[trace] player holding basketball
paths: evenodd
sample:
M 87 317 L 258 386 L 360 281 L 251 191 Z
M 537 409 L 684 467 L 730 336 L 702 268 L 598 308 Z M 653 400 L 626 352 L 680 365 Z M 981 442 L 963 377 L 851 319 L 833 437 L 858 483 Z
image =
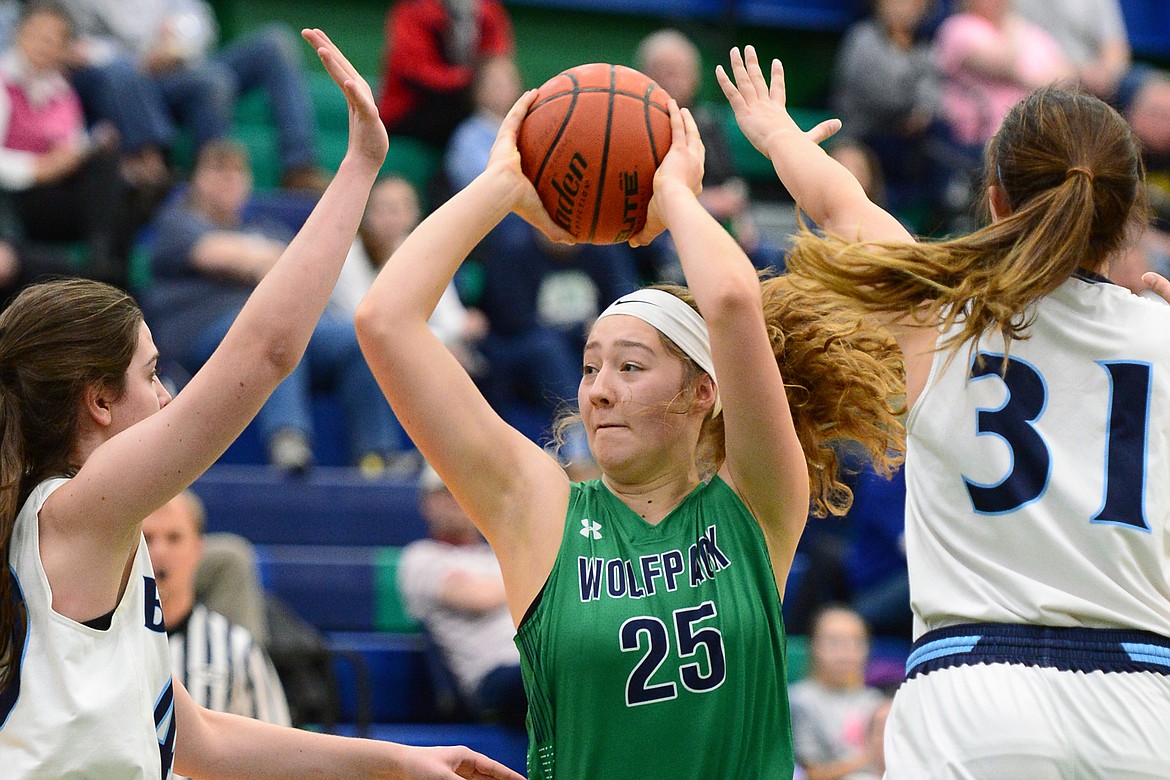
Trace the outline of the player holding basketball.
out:
M 77 279 L 37 284 L 23 291 L 0 316 L 0 523 L 6 568 L 0 574 L 0 770 L 6 778 L 169 778 L 172 764 L 184 775 L 244 778 L 514 778 L 519 775 L 464 748 L 421 748 L 310 733 L 198 707 L 180 682 L 173 680 L 161 605 L 141 529 L 143 519 L 203 472 L 245 427 L 280 380 L 294 368 L 329 297 L 388 145 L 369 87 L 319 29 L 304 33 L 345 95 L 350 111 L 350 144 L 336 176 L 298 236 L 257 287 L 219 349 L 173 402 L 156 375 L 158 355 L 140 311 L 128 295 L 105 284 Z
M 895 408 L 886 401 L 900 381 L 892 340 L 875 339 L 855 314 L 771 280 L 764 289 L 740 248 L 696 200 L 704 151 L 691 115 L 670 103 L 672 145 L 655 176 L 649 237 L 663 225 L 673 231 L 697 310 L 676 290 L 647 289 L 622 297 L 601 314 L 588 336 L 577 402 L 602 479 L 572 484 L 554 458 L 501 420 L 426 326 L 428 316 L 465 255 L 511 210 L 556 238 L 566 239 L 542 209 L 536 191 L 521 171 L 515 136 L 535 93 L 528 93 L 511 109 L 500 130 L 486 171 L 424 221 L 385 265 L 356 315 L 359 338 L 376 377 L 411 436 L 493 547 L 501 564 L 529 696 L 530 778 L 779 778 L 793 775 L 780 597 L 811 500 L 819 507 L 840 511 L 845 503 L 826 439 L 845 437 L 862 441 L 883 466 L 899 434 Z
M 733 83 L 721 69 L 718 78 L 747 137 L 772 160 L 783 183 L 829 237 L 802 234 L 789 261 L 793 273 L 858 300 L 892 324 L 906 358 L 909 401 L 906 536 L 917 641 L 886 729 L 888 778 L 1167 778 L 1170 772 L 1170 484 L 1163 478 L 1170 451 L 1170 308 L 1107 282 L 1110 260 L 1144 219 L 1143 170 L 1134 139 L 1124 119 L 1095 97 L 1053 89 L 1038 91 L 1012 109 L 986 151 L 991 224 L 966 237 L 929 244 L 915 243 L 896 220 L 868 201 L 854 179 L 802 136 L 784 109 L 783 69 L 774 61 L 769 89 L 751 48 L 744 59 L 732 51 Z

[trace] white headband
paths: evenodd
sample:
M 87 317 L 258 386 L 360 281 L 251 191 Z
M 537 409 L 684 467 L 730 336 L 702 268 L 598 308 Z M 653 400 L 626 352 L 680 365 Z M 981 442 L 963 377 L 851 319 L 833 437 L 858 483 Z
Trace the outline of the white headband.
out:
M 615 314 L 633 316 L 649 324 L 676 345 L 701 368 L 707 373 L 716 384 L 717 394 L 711 417 L 717 416 L 722 408 L 711 353 L 708 330 L 705 322 L 697 311 L 675 295 L 660 289 L 646 288 L 634 291 L 616 300 L 599 315 L 598 319 Z

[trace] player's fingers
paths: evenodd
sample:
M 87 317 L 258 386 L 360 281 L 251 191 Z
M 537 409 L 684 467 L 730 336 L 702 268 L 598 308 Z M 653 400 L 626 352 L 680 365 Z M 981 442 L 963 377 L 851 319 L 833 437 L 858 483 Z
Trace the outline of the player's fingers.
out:
M 701 159 L 704 151 L 704 146 L 697 123 L 691 112 L 688 108 L 681 108 L 681 114 L 682 120 L 688 143 L 691 149 L 697 151 Z
M 1146 272 L 1141 278 L 1148 288 L 1170 304 L 1170 280 L 1158 273 L 1154 272 Z
M 686 128 L 682 113 L 676 101 L 672 98 L 668 100 L 668 109 L 670 118 L 672 139 L 672 149 L 675 144 L 679 144 L 681 149 L 687 142 Z
M 536 96 L 537 90 L 533 89 L 524 92 L 514 104 L 508 112 L 501 125 L 501 133 L 506 127 L 512 134 L 516 132 L 526 116 L 531 105 Z
M 471 780 L 525 780 L 522 776 L 500 763 L 484 756 L 472 752 L 472 757 L 462 762 L 456 770 L 457 776 Z
M 733 110 L 741 110 L 746 104 L 742 96 L 727 74 L 722 65 L 716 66 L 716 77 L 717 81 Z
M 769 90 L 761 69 L 759 64 L 758 55 L 753 45 L 749 45 L 745 47 L 745 65 L 747 74 L 753 89 L 757 97 L 763 98 L 769 95 Z
M 756 97 L 749 78 L 742 56 L 738 47 L 733 47 L 730 54 L 731 66 L 735 84 L 737 90 L 745 100 Z
M 782 104 L 786 104 L 786 86 L 783 66 L 781 60 L 774 58 L 771 64 L 771 84 L 768 93 L 773 101 Z
M 841 129 L 842 125 L 841 120 L 836 118 L 832 118 L 819 123 L 805 134 L 815 143 L 819 144 L 831 137 Z
M 325 49 L 334 68 L 342 72 L 351 78 L 357 79 L 361 78 L 358 72 L 324 31 L 318 28 L 302 29 L 302 36 L 317 49 L 320 56 L 325 59 L 320 50 Z M 344 81 L 344 76 L 339 82 Z

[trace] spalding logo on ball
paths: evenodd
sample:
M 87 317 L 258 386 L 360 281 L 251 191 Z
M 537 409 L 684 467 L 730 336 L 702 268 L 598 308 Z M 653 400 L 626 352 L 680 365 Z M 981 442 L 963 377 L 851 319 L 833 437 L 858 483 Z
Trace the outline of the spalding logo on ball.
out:
M 579 240 L 599 244 L 623 243 L 643 229 L 652 190 L 653 175 L 672 142 L 666 92 L 641 72 L 621 65 L 594 63 L 574 67 L 555 76 L 541 86 L 519 130 L 518 144 L 523 172 L 531 180 L 552 220 Z

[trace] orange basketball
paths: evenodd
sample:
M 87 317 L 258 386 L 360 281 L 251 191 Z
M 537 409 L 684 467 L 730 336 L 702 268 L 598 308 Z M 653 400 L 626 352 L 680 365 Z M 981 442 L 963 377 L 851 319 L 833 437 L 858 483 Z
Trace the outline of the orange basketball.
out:
M 624 243 L 644 226 L 655 170 L 669 148 L 671 134 L 666 92 L 641 72 L 619 65 L 592 63 L 565 70 L 542 85 L 519 130 L 518 145 L 524 174 L 532 181 L 551 219 L 579 240 L 597 244 Z

